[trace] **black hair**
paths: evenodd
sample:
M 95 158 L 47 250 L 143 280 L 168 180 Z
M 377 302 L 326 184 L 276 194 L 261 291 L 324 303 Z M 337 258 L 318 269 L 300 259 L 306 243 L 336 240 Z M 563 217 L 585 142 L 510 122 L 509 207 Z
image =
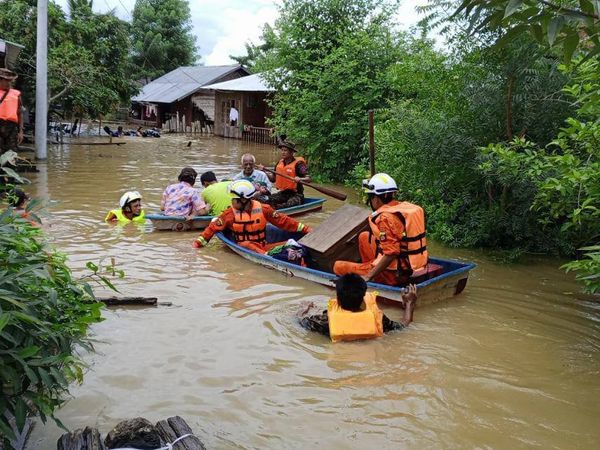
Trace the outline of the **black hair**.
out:
M 394 192 L 386 192 L 388 193 L 381 194 L 369 193 L 368 196 L 368 200 L 367 204 L 370 204 L 370 202 L 374 197 L 378 197 L 381 201 L 383 204 L 387 204 L 396 198 L 395 197 Z
M 30 199 L 29 198 L 25 192 L 18 188 L 15 188 L 13 192 L 8 196 L 10 206 L 14 207 L 15 208 L 19 208 L 23 206 L 26 200 Z
M 197 175 L 197 173 L 194 169 L 190 167 L 187 167 L 183 169 L 177 179 L 181 182 L 186 182 L 193 186 L 195 183 Z
M 200 180 L 202 184 L 206 182 L 216 182 L 217 180 L 217 178 L 213 171 L 208 171 L 206 172 L 205 172 L 201 175 Z
M 336 281 L 336 288 L 337 300 L 342 309 L 354 312 L 357 312 L 361 310 L 361 306 L 367 289 L 367 285 L 364 279 L 360 276 L 354 273 L 350 273 L 339 277 Z

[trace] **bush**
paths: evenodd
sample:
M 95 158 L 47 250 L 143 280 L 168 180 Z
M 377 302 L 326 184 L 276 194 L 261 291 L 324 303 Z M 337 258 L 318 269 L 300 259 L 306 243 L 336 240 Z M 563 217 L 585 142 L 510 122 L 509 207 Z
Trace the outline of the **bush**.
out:
M 50 416 L 61 426 L 60 422 L 53 413 L 61 403 L 71 381 L 82 381 L 82 362 L 76 352 L 76 348 L 91 349 L 91 342 L 85 335 L 90 324 L 101 321 L 101 303 L 97 302 L 89 285 L 73 278 L 64 255 L 48 249 L 42 239 L 44 233 L 26 220 L 15 216 L 11 208 L 0 214 L 0 443 L 14 435 L 4 413 L 10 413 L 15 416 L 18 429 L 22 429 L 28 414 L 38 414 L 44 422 Z

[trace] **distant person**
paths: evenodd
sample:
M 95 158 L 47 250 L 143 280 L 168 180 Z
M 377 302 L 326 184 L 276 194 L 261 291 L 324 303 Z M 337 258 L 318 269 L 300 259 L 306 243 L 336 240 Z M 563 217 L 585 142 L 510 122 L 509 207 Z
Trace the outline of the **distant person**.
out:
M 269 202 L 270 205 L 278 209 L 301 205 L 304 201 L 304 188 L 301 182 L 310 182 L 311 179 L 308 173 L 308 168 L 304 158 L 295 156 L 296 150 L 295 144 L 289 141 L 280 139 L 278 145 L 281 152 L 281 158 L 275 167 L 276 176 L 267 172 L 268 179 L 273 182 L 279 191 L 271 195 Z M 285 175 L 285 178 L 276 174 Z M 259 171 L 265 166 L 260 166 Z
M 367 292 L 367 285 L 363 278 L 357 274 L 349 273 L 336 280 L 336 299 L 329 300 L 328 309 L 318 314 L 311 314 L 311 310 L 317 307 L 312 302 L 304 306 L 298 315 L 302 326 L 308 330 L 315 331 L 331 338 L 333 342 L 369 339 L 377 338 L 390 331 L 403 329 L 412 322 L 414 309 L 417 298 L 415 285 L 410 285 L 407 293 L 402 294 L 404 305 L 404 315 L 400 322 L 392 321 L 377 307 L 376 294 Z
M 20 91 L 11 88 L 11 83 L 17 79 L 18 75 L 10 70 L 4 68 L 0 68 L 0 155 L 10 150 L 17 152 L 19 144 L 23 141 L 23 129 L 24 125 L 23 121 L 21 97 Z
M 145 223 L 145 213 L 141 204 L 142 195 L 137 191 L 129 191 L 122 195 L 119 202 L 120 209 L 115 209 L 110 211 L 105 218 L 105 221 L 111 223 L 125 224 L 133 222 L 134 223 L 141 224 Z
M 236 126 L 238 122 L 239 118 L 239 113 L 237 109 L 235 107 L 233 102 L 232 100 L 232 105 L 229 112 L 229 121 L 231 126 Z
M 248 153 L 243 155 L 241 159 L 242 171 L 234 176 L 233 180 L 246 179 L 254 183 L 257 189 L 257 195 L 256 199 L 263 203 L 267 203 L 271 194 L 272 185 L 265 172 L 255 169 L 256 160 L 253 154 Z
M 208 215 L 219 216 L 223 211 L 231 206 L 231 197 L 228 190 L 228 187 L 231 181 L 224 181 L 218 182 L 216 175 L 211 171 L 207 171 L 201 175 L 201 183 L 204 188 L 201 194 L 203 201 L 207 204 Z
M 184 216 L 186 220 L 190 220 L 197 215 L 206 215 L 208 210 L 198 191 L 194 187 L 197 176 L 197 172 L 192 167 L 184 167 L 181 171 L 178 177 L 178 183 L 169 185 L 165 190 L 162 196 L 160 209 L 166 216 Z

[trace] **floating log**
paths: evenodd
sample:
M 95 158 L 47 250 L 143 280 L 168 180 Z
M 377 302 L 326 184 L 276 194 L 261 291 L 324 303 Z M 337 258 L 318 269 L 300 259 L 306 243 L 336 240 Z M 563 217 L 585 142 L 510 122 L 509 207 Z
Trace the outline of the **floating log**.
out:
M 72 432 L 64 434 L 57 440 L 57 450 L 105 450 L 106 448 L 103 443 L 98 429 L 90 427 L 86 427 L 83 429 L 78 429 Z
M 69 145 L 77 145 L 84 146 L 82 145 L 95 146 L 99 146 L 114 145 L 121 146 L 119 145 L 124 145 L 127 143 L 124 141 L 118 141 L 116 142 L 64 142 L 64 144 Z
M 146 419 L 141 417 L 125 420 L 118 423 L 108 434 L 104 442 L 107 449 L 125 448 L 144 449 L 159 449 L 161 446 L 161 438 L 156 427 Z
M 98 298 L 97 300 L 102 302 L 109 306 L 120 305 L 149 305 L 153 306 L 158 304 L 158 298 L 154 297 L 108 297 L 106 298 Z
M 173 450 L 207 450 L 200 440 L 200 439 L 193 435 L 193 433 L 191 429 L 184 419 L 179 416 L 176 416 L 157 422 L 156 428 L 161 438 L 164 442 L 173 443 L 179 438 L 186 435 L 190 435 L 173 444 Z

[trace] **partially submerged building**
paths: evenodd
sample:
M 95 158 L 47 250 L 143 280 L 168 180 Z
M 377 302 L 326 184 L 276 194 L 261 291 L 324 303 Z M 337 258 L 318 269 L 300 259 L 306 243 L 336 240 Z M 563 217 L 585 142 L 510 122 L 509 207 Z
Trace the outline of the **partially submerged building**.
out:
M 13 69 L 15 67 L 17 58 L 20 52 L 24 47 L 24 46 L 0 38 L 0 67 L 3 68 Z
M 251 73 L 240 64 L 223 66 L 193 66 L 181 67 L 170 72 L 143 86 L 141 92 L 132 98 L 133 114 L 132 121 L 141 125 L 165 128 L 169 130 L 182 132 L 191 131 L 193 124 L 205 125 L 215 121 L 215 93 L 211 90 L 202 90 L 203 86 L 235 79 L 246 76 Z
M 212 91 L 215 98 L 214 135 L 248 140 L 254 142 L 271 143 L 275 141 L 273 130 L 266 126 L 267 119 L 271 116 L 272 112 L 267 100 L 275 92 L 259 74 L 255 74 L 232 80 L 202 86 L 201 90 L 207 92 Z M 238 120 L 234 123 L 229 119 L 232 107 L 238 111 Z

